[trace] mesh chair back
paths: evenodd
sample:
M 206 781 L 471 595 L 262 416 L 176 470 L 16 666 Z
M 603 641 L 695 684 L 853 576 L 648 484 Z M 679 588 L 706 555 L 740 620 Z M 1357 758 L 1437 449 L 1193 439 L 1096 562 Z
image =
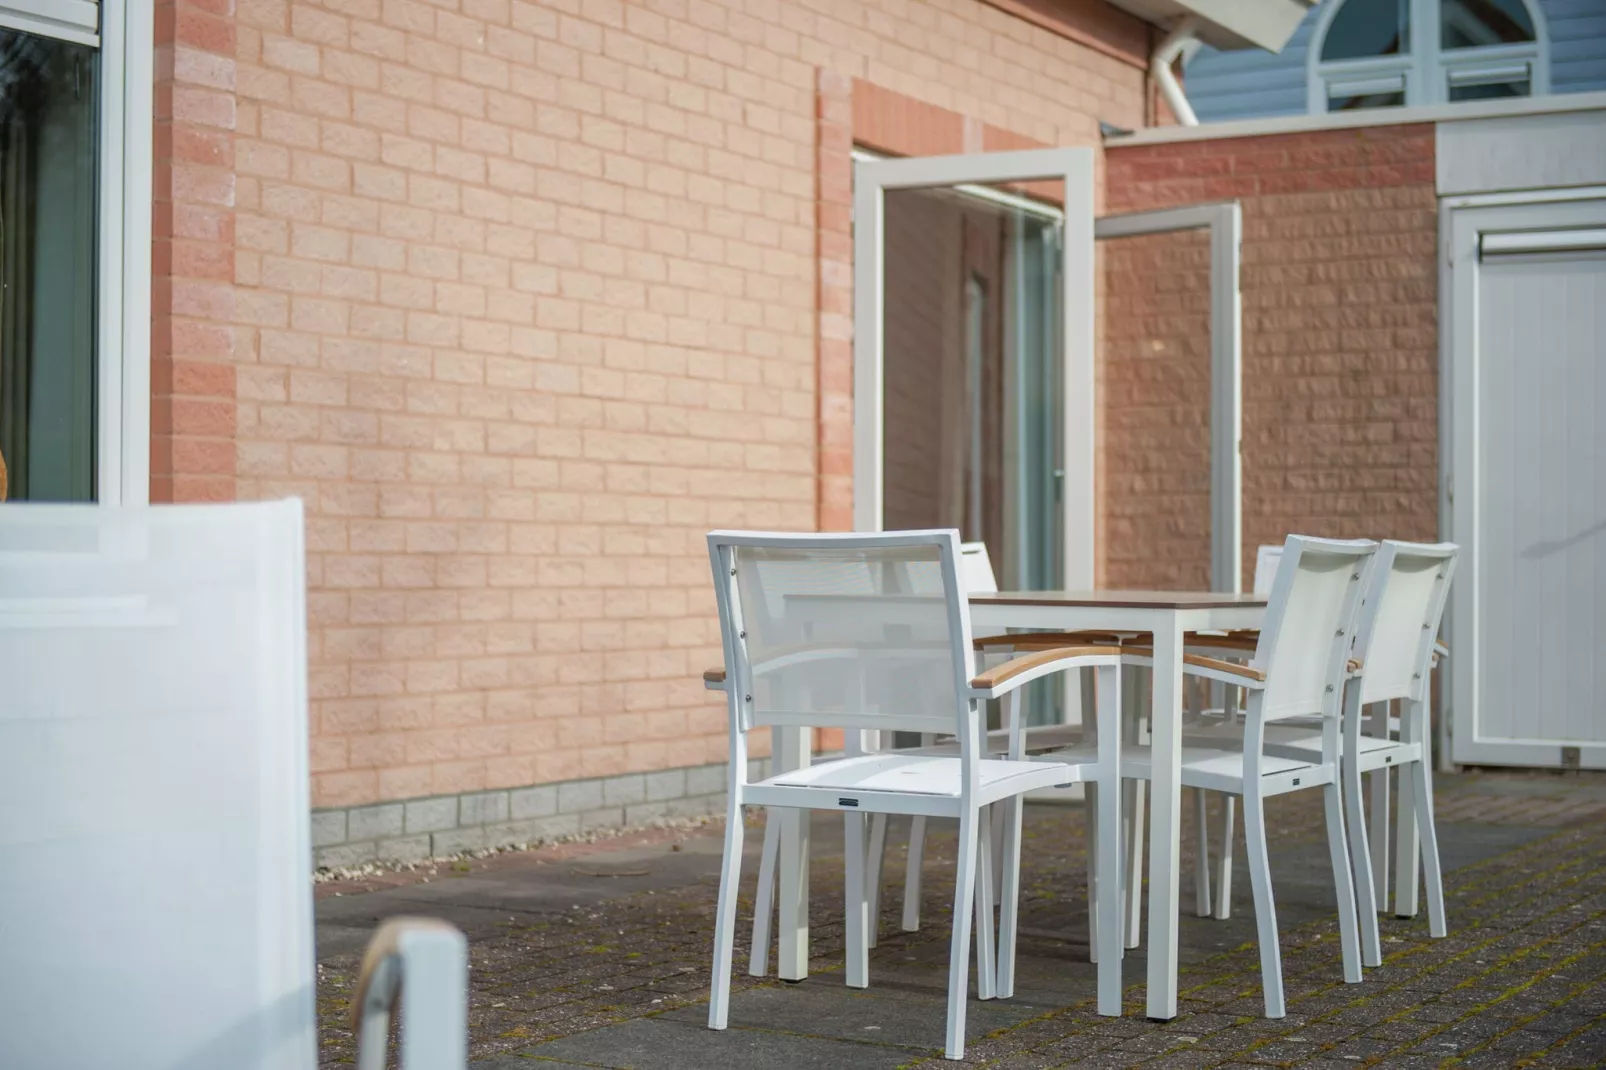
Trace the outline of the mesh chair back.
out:
M 1273 585 L 1255 661 L 1267 674 L 1263 705 L 1265 719 L 1318 714 L 1338 716 L 1356 613 L 1360 603 L 1363 576 L 1377 545 L 1369 541 L 1340 541 L 1288 536 Z
M 933 732 L 953 732 L 961 711 L 969 707 L 960 690 L 972 675 L 968 615 L 959 588 L 957 532 L 940 531 L 853 535 L 771 535 L 715 531 L 709 537 L 725 637 L 727 667 L 741 696 L 743 728 L 779 724 Z
M 1258 596 L 1269 596 L 1283 551 L 1283 545 L 1260 545 L 1257 550 L 1256 562 L 1253 580 L 1253 593 Z
M 0 854 L 0 915 L 7 935 L 0 956 L 0 1066 L 60 1070 L 309 1070 L 316 1065 L 306 712 L 305 574 L 300 503 L 118 509 L 92 506 L 9 505 L 0 510 Z
M 1361 679 L 1361 702 L 1370 703 L 1399 698 L 1419 698 L 1428 672 L 1458 552 L 1454 544 L 1416 544 L 1389 540 L 1382 542 L 1372 574 L 1357 629 L 1356 655 L 1364 661 Z
M 960 550 L 961 578 L 966 594 L 992 594 L 998 592 L 998 585 L 995 572 L 985 543 L 980 542 L 962 543 Z

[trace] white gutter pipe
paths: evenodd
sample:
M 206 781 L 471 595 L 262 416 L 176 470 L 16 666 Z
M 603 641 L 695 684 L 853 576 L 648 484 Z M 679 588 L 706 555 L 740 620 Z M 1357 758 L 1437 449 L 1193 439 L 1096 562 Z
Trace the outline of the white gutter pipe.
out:
M 1149 71 L 1179 123 L 1190 127 L 1199 125 L 1197 117 L 1171 67 L 1179 56 L 1191 55 L 1202 43 L 1195 37 L 1198 21 L 1193 15 L 1181 19 L 1160 43 L 1150 57 Z

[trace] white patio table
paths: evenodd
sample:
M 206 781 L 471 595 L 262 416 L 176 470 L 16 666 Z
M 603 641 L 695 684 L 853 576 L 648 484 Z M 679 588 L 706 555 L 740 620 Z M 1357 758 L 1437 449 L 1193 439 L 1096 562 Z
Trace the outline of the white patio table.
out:
M 1153 767 L 1150 825 L 1147 1017 L 1169 1020 L 1177 1015 L 1181 769 L 1183 636 L 1185 632 L 1259 628 L 1268 601 L 1264 595 L 1206 592 L 1108 591 L 1003 592 L 969 597 L 972 621 L 978 629 L 1097 630 L 1153 633 L 1154 643 L 1151 734 Z
M 1181 772 L 1183 636 L 1185 632 L 1260 628 L 1267 602 L 1266 595 L 1209 592 L 1129 591 L 1010 591 L 969 596 L 972 624 L 979 629 L 1092 630 L 1152 633 L 1154 640 L 1153 713 L 1150 728 L 1153 751 L 1152 799 L 1150 805 L 1149 916 L 1147 1017 L 1170 1020 L 1177 1014 Z M 808 976 L 808 825 L 795 811 L 778 814 L 781 824 L 778 875 L 778 976 L 791 981 Z M 777 727 L 774 731 L 773 770 L 788 771 L 810 764 L 808 730 Z M 817 612 L 840 612 L 847 598 L 809 598 Z

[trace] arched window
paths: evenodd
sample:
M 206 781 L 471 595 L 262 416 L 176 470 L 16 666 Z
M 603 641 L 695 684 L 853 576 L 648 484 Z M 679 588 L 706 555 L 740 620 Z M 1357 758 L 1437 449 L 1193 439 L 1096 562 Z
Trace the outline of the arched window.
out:
M 1548 91 L 1548 40 L 1542 15 L 1531 0 L 1330 0 L 1318 19 L 1310 48 L 1309 109 L 1317 112 L 1532 95 Z

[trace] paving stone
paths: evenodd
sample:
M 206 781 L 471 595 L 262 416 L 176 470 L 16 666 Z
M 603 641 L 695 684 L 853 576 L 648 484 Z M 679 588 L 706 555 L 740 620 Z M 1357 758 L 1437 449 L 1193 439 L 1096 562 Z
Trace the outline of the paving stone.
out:
M 439 831 L 454 828 L 457 822 L 457 799 L 452 796 L 409 801 L 405 805 L 404 828 L 408 834 Z
M 352 808 L 348 813 L 349 839 L 357 840 L 382 839 L 401 836 L 404 831 L 405 806 L 401 802 Z
M 558 785 L 558 810 L 562 813 L 573 813 L 599 809 L 604 805 L 602 780 L 583 780 L 562 783 Z
M 311 818 L 311 843 L 314 848 L 328 847 L 344 843 L 348 838 L 347 812 L 342 810 L 313 811 Z
M 646 800 L 652 802 L 679 799 L 686 795 L 686 772 L 683 768 L 645 774 L 645 782 Z
M 515 789 L 509 792 L 510 818 L 514 821 L 551 816 L 558 812 L 558 785 L 542 785 L 534 787 Z
M 1439 777 L 1442 810 L 1460 814 L 1441 826 L 1451 936 L 1430 940 L 1425 919 L 1379 918 L 1386 959 L 1357 985 L 1343 984 L 1319 798 L 1279 800 L 1272 856 L 1290 1016 L 1264 1020 L 1254 915 L 1240 864 L 1231 921 L 1181 917 L 1180 1016 L 1167 1024 L 1143 1018 L 1145 949 L 1129 951 L 1124 962 L 1126 1017 L 1105 1020 L 1093 1012 L 1096 969 L 1086 962 L 1085 828 L 1078 809 L 1032 805 L 1026 814 L 1017 999 L 969 1003 L 967 1063 L 1014 1070 L 1295 1066 L 1315 1070 L 1371 1064 L 1394 1068 L 1531 1064 L 1572 1067 L 1606 1065 L 1606 952 L 1593 951 L 1606 939 L 1606 810 L 1568 806 L 1567 784 L 1606 800 L 1606 776 L 1555 777 L 1541 795 L 1494 791 L 1499 784 L 1544 781 L 1524 773 Z M 482 1070 L 558 1065 L 620 1067 L 831 1066 L 940 1066 L 954 833 L 937 822 L 928 841 L 921 932 L 899 931 L 906 822 L 895 820 L 889 837 L 879 946 L 871 954 L 871 988 L 859 992 L 842 985 L 841 820 L 834 813 L 813 820 L 811 977 L 797 986 L 746 977 L 751 898 L 761 835 L 747 835 L 730 1030 L 717 1034 L 704 1029 L 720 839 L 717 826 L 669 847 L 606 849 L 576 862 L 438 875 L 429 883 L 319 902 L 321 1061 L 327 1068 L 350 1062 L 352 1040 L 343 1020 L 363 941 L 377 919 L 397 913 L 433 913 L 461 926 L 471 939 L 470 1053 Z M 595 807 L 554 816 L 560 788 L 508 796 L 510 816 L 523 804 L 540 816 L 468 830 L 434 829 L 525 837 L 560 820 L 570 832 L 603 817 L 639 821 L 692 798 L 659 799 L 648 774 L 641 803 L 609 807 L 596 780 Z M 685 792 L 715 784 L 700 800 L 719 806 L 725 770 L 713 765 L 684 776 Z M 1191 813 L 1184 813 L 1182 868 L 1192 872 Z M 1559 803 L 1542 814 L 1513 808 L 1536 797 Z M 1476 819 L 1456 807 L 1470 793 L 1479 795 Z
M 717 1032 L 702 1026 L 645 1018 L 547 1043 L 528 1050 L 523 1054 L 545 1058 L 568 1059 L 595 1067 L 665 1070 L 750 1070 L 755 1067 L 780 1066 L 802 1070 L 892 1070 L 907 1061 L 910 1052 L 904 1048 L 822 1039 L 817 1037 L 739 1027 Z
M 645 775 L 633 774 L 624 776 L 611 777 L 603 781 L 603 798 L 606 805 L 612 807 L 622 807 L 644 802 L 647 796 Z
M 504 822 L 509 819 L 509 802 L 508 793 L 503 791 L 461 795 L 458 801 L 459 810 L 458 817 L 458 826 L 467 827 Z

